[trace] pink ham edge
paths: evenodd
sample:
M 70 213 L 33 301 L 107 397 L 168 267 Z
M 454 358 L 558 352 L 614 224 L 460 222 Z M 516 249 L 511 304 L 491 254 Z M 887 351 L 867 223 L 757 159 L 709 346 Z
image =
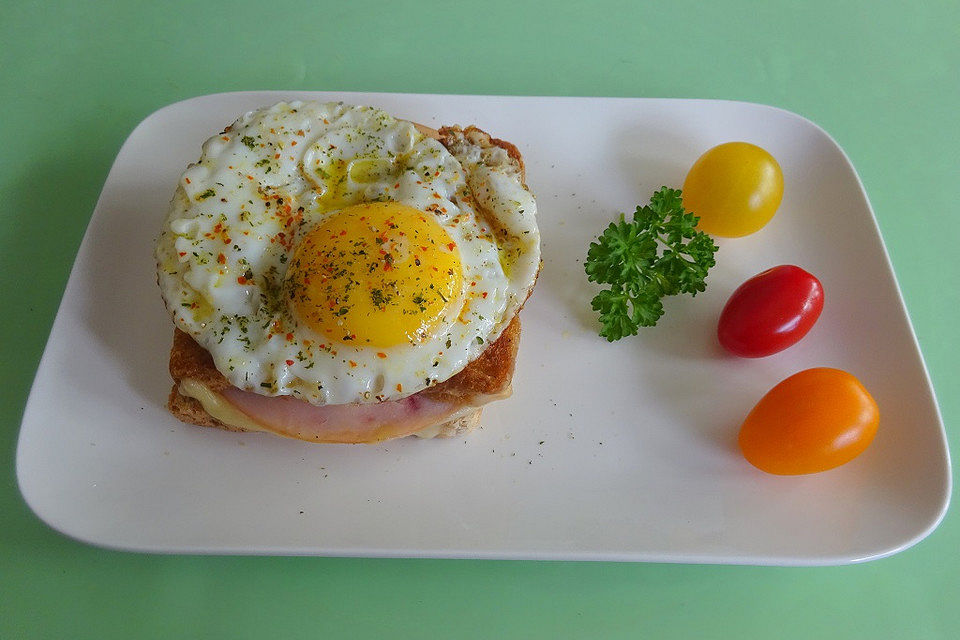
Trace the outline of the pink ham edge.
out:
M 269 431 L 288 437 L 309 441 L 350 443 L 375 442 L 410 435 L 425 428 L 439 423 L 462 407 L 451 403 L 439 402 L 417 394 L 395 401 L 366 404 L 352 404 L 317 406 L 291 397 L 269 397 L 233 388 L 225 388 L 220 393 L 227 401 Z

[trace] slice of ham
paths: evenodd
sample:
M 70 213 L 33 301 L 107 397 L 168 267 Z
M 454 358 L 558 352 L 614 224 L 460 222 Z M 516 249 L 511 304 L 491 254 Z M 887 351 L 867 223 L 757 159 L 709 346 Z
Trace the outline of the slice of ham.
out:
M 339 443 L 368 443 L 406 436 L 441 422 L 469 405 L 440 401 L 421 394 L 415 394 L 399 400 L 377 403 L 316 406 L 291 397 L 269 397 L 230 387 L 219 392 L 224 399 L 269 431 L 288 437 L 311 441 Z

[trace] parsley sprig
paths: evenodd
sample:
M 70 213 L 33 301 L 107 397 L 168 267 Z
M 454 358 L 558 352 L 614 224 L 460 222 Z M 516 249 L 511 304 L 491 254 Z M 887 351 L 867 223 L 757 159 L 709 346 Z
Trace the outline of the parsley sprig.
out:
M 710 236 L 696 229 L 699 218 L 683 208 L 680 190 L 661 187 L 651 198 L 647 206 L 636 208 L 632 221 L 628 222 L 622 213 L 618 222 L 611 223 L 596 242 L 590 243 L 585 264 L 585 271 L 590 281 L 609 286 L 594 297 L 591 303 L 592 308 L 599 312 L 601 325 L 600 335 L 611 342 L 629 335 L 637 335 L 639 327 L 654 326 L 665 311 L 661 300 L 664 296 L 688 293 L 693 296 L 705 290 L 707 273 L 715 264 L 714 254 L 718 248 Z

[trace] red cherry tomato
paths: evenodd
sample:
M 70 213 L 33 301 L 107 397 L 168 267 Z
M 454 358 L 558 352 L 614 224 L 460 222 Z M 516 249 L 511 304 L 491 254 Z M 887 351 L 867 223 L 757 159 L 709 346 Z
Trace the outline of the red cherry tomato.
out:
M 721 313 L 718 324 L 718 338 L 722 346 L 734 355 L 753 358 L 771 355 L 789 347 L 805 336 L 818 319 L 823 307 L 824 297 L 822 285 L 816 277 L 802 269 L 792 265 L 781 265 L 767 270 L 747 280 L 732 294 Z
M 802 371 L 780 382 L 759 401 L 744 421 L 738 439 L 741 450 L 750 463 L 768 473 L 784 475 L 808 474 L 828 470 L 848 462 L 864 451 L 874 438 L 879 424 L 879 410 L 873 398 L 856 377 L 844 371 L 830 368 L 815 368 Z

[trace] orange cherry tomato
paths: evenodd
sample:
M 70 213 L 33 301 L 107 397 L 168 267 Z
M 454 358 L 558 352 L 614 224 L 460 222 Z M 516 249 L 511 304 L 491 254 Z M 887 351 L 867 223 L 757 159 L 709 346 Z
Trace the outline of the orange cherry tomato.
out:
M 739 442 L 742 453 L 750 463 L 762 470 L 773 474 L 794 475 L 820 472 L 845 464 L 863 452 L 875 437 L 879 421 L 879 411 L 875 401 L 855 376 L 844 371 L 830 368 L 813 368 L 794 374 L 773 387 L 757 404 L 749 414 L 740 429 Z

